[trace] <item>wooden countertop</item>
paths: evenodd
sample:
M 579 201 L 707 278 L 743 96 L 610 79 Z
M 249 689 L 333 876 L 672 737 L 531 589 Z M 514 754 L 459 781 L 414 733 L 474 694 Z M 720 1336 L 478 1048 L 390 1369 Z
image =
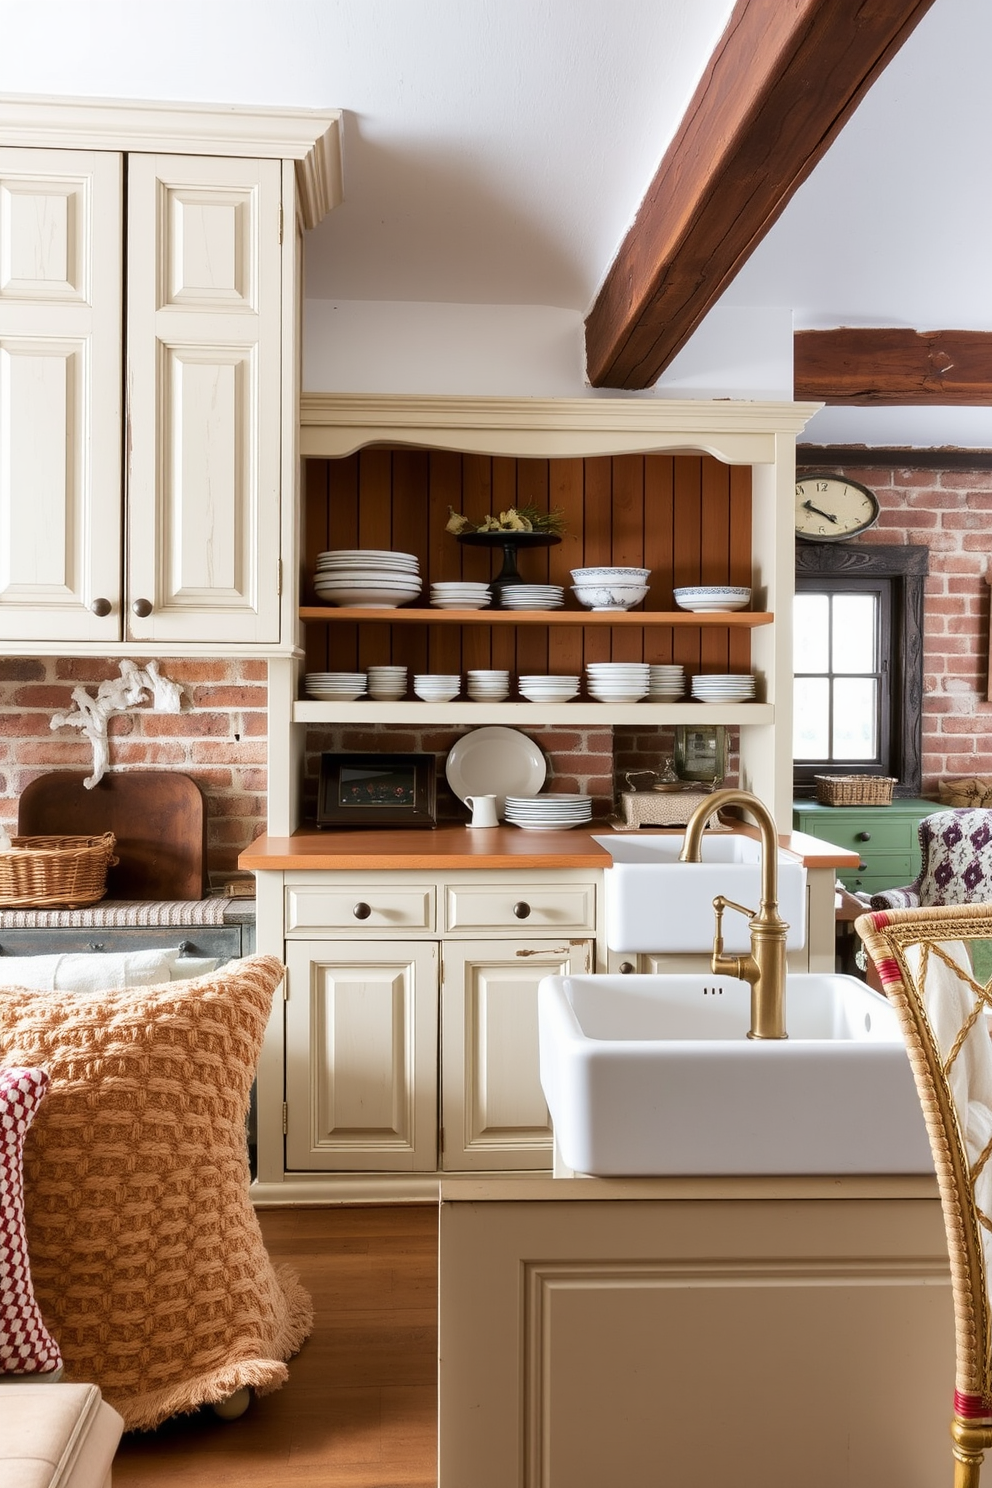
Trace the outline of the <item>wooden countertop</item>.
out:
M 289 837 L 260 836 L 239 856 L 238 868 L 254 871 L 311 870 L 383 871 L 387 870 L 534 869 L 606 869 L 612 864 L 608 851 L 593 840 L 593 834 L 606 835 L 612 831 L 608 821 L 591 824 L 591 830 L 532 832 L 513 827 L 474 829 L 461 825 L 446 825 L 434 829 L 317 830 L 303 827 Z M 781 845 L 801 857 L 807 868 L 857 867 L 858 856 L 806 834 L 793 832 L 779 836 Z M 756 836 L 756 828 L 740 821 L 739 830 Z M 639 836 L 657 834 L 641 827 Z

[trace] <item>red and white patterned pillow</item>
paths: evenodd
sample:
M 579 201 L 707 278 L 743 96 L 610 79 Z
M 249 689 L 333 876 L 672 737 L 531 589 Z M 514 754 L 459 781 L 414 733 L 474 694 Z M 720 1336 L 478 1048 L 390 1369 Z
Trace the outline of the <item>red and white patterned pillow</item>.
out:
M 62 1363 L 59 1347 L 46 1328 L 33 1290 L 24 1220 L 22 1159 L 25 1136 L 50 1081 L 43 1069 L 17 1067 L 0 1070 L 0 1374 L 39 1374 L 57 1371 Z

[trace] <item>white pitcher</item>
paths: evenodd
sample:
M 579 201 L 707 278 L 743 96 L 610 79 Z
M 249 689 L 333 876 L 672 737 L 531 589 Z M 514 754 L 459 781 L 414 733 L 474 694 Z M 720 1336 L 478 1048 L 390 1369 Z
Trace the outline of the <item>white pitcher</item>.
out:
M 485 828 L 496 827 L 498 823 L 496 804 L 497 798 L 495 794 L 487 795 L 465 796 L 465 804 L 472 809 L 472 816 L 469 826 L 475 828 Z

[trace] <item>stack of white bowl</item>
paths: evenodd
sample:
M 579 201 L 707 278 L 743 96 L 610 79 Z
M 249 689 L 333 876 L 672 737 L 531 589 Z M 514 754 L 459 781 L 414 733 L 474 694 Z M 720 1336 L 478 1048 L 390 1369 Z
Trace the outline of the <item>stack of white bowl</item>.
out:
M 431 583 L 431 606 L 448 609 L 480 609 L 489 605 L 492 598 L 488 583 L 471 581 L 437 581 Z
M 648 663 L 623 663 L 604 662 L 586 664 L 587 689 L 591 697 L 603 702 L 624 703 L 635 702 L 646 696 L 649 690 L 650 679 Z
M 734 703 L 753 700 L 755 695 L 755 677 L 749 674 L 700 674 L 692 677 L 692 695 L 696 700 L 708 703 Z
M 408 668 L 403 665 L 374 665 L 367 668 L 369 698 L 374 700 L 393 701 L 404 698 L 406 694 Z
M 509 671 L 496 669 L 471 669 L 467 675 L 467 690 L 470 700 L 495 702 L 505 700 L 509 693 Z
M 672 664 L 649 664 L 649 676 L 648 699 L 654 701 L 675 701 L 683 696 L 685 688 L 684 666 Z
M 580 604 L 594 611 L 624 611 L 641 602 L 649 592 L 650 569 L 619 566 L 601 566 L 570 570 L 573 581 L 572 590 Z
M 524 674 L 519 677 L 518 685 L 521 696 L 532 702 L 550 703 L 557 702 L 567 702 L 578 694 L 580 678 L 576 676 L 557 676 L 530 674 Z
M 506 796 L 504 819 L 509 823 L 528 830 L 547 831 L 568 829 L 589 822 L 592 817 L 592 799 L 578 794 L 554 793 L 548 792 L 532 797 Z
M 392 608 L 409 603 L 419 596 L 422 588 L 417 555 L 381 550 L 333 550 L 320 553 L 317 558 L 314 586 L 319 598 L 328 604 L 362 608 Z
M 501 604 L 504 609 L 521 610 L 548 610 L 563 607 L 563 586 L 550 584 L 530 584 L 514 583 L 502 585 L 500 589 Z
M 335 672 L 306 673 L 304 680 L 304 687 L 307 696 L 314 699 L 344 701 L 357 699 L 366 693 L 366 678 L 365 673 Z
M 418 697 L 427 702 L 446 702 L 456 697 L 460 689 L 461 681 L 460 674 L 415 674 L 413 682 L 414 691 Z

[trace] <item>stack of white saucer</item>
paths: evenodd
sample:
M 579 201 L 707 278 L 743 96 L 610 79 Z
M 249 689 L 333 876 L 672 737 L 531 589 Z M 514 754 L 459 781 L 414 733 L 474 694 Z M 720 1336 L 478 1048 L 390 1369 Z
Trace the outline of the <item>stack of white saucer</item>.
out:
M 409 603 L 419 595 L 422 587 L 417 555 L 383 550 L 331 550 L 317 555 L 314 587 L 320 599 L 332 605 L 366 608 L 392 608 Z
M 623 663 L 604 662 L 586 664 L 587 689 L 591 697 L 604 702 L 627 703 L 638 701 L 648 694 L 650 680 L 648 663 Z
M 576 794 L 554 793 L 548 792 L 532 797 L 507 796 L 505 806 L 505 821 L 524 829 L 538 831 L 564 830 L 589 822 L 592 816 L 592 798 Z
M 532 702 L 568 702 L 578 694 L 580 680 L 578 676 L 557 676 L 534 674 L 524 674 L 519 677 L 518 685 L 521 696 Z
M 430 600 L 432 606 L 448 609 L 481 609 L 489 605 L 492 598 L 488 583 L 471 581 L 437 581 L 431 583 Z
M 366 677 L 364 673 L 332 672 L 306 673 L 304 680 L 304 685 L 307 696 L 314 699 L 343 701 L 356 699 L 366 693 Z
M 733 703 L 753 700 L 755 695 L 755 678 L 749 674 L 700 674 L 692 677 L 691 694 L 696 700 L 708 703 Z
M 683 696 L 685 688 L 684 667 L 680 665 L 668 664 L 649 664 L 649 676 L 648 699 L 652 701 L 675 701 Z
M 393 701 L 405 698 L 407 687 L 407 667 L 403 665 L 370 665 L 367 670 L 368 682 L 368 696 L 374 700 Z
M 502 584 L 500 591 L 502 608 L 516 610 L 548 610 L 562 607 L 564 590 L 562 586 L 550 584 L 514 584 Z
M 467 672 L 467 690 L 470 700 L 495 702 L 505 700 L 509 693 L 509 671 L 496 669 L 472 669 Z

